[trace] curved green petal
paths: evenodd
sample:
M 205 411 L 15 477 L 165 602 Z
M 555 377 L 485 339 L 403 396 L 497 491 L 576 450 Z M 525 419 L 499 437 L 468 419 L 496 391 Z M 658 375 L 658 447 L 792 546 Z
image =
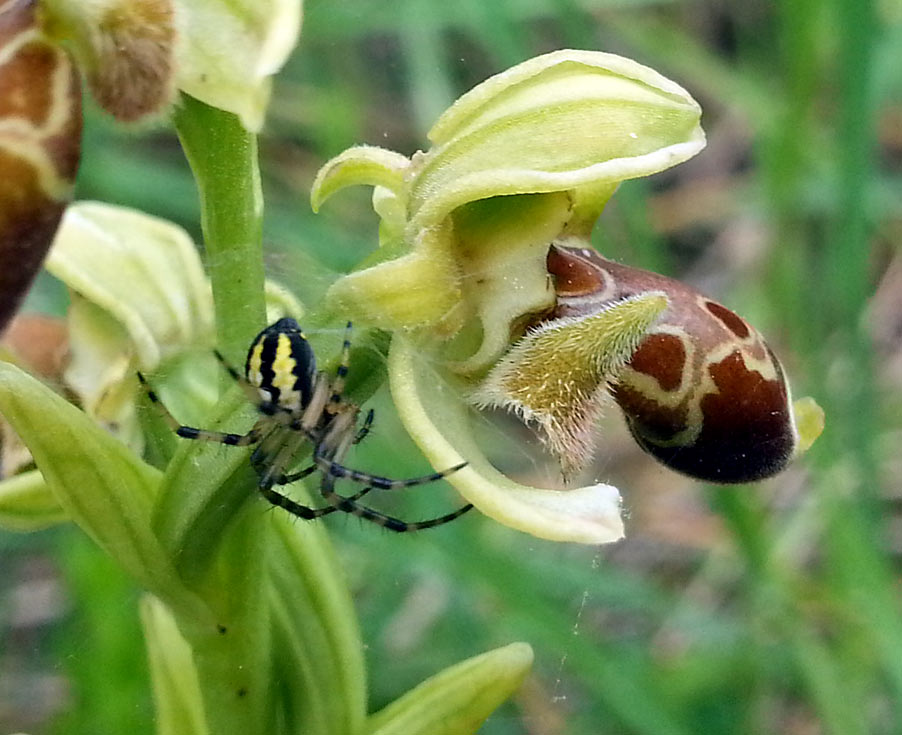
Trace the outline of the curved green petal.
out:
M 392 395 L 405 428 L 435 468 L 442 469 L 467 461 L 466 467 L 448 476 L 447 480 L 470 502 L 483 513 L 506 525 L 542 538 L 590 544 L 606 543 L 618 540 L 624 536 L 619 491 L 611 485 L 599 484 L 562 491 L 541 489 L 518 484 L 502 474 L 492 466 L 475 440 L 469 422 L 469 410 L 462 400 L 463 388 L 437 373 L 430 361 L 422 359 L 422 349 L 396 334 L 392 341 L 388 361 Z
M 533 58 L 487 80 L 460 98 L 438 121 L 429 134 L 436 146 L 424 155 L 410 184 L 411 229 L 433 226 L 461 204 L 491 196 L 573 190 L 653 174 L 690 158 L 706 145 L 700 123 L 701 108 L 683 88 L 652 70 L 626 58 L 600 52 L 564 50 Z M 603 200 L 596 205 L 596 216 L 604 205 Z
M 410 165 L 410 159 L 393 151 L 374 146 L 357 146 L 346 150 L 325 164 L 318 172 L 311 189 L 311 205 L 314 212 L 318 212 L 323 203 L 335 193 L 348 186 L 367 185 L 386 188 L 396 195 L 402 192 L 404 177 Z

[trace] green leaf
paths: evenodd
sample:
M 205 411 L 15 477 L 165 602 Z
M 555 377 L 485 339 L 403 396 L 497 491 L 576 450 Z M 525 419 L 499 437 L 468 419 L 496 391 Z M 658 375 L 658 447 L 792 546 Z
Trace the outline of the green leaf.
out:
M 48 488 L 39 470 L 34 470 L 16 475 L 0 483 L 0 527 L 15 531 L 36 531 L 68 521 L 68 517 Z
M 202 700 L 191 648 L 182 636 L 170 611 L 160 600 L 150 595 L 145 595 L 140 601 L 140 612 L 148 653 L 148 660 L 154 695 L 156 729 L 157 735 L 207 735 L 208 731 L 204 717 Z
M 349 735 L 362 732 L 366 713 L 366 676 L 359 630 L 343 572 L 321 522 L 298 522 L 281 514 L 272 516 L 276 531 L 277 541 L 269 563 L 269 595 L 274 618 L 274 654 L 279 681 L 286 682 L 283 700 L 289 732 L 319 733 L 335 735 Z
M 181 440 L 162 478 L 152 522 L 154 529 L 183 578 L 192 581 L 202 576 L 215 558 L 223 537 L 223 530 L 236 516 L 247 502 L 255 497 L 255 478 L 248 459 L 249 449 L 208 442 Z M 253 423 L 245 394 L 236 388 L 228 392 L 213 414 L 200 423 L 205 428 L 239 433 L 248 429 Z
M 0 411 L 29 448 L 49 488 L 64 512 L 142 584 L 174 605 L 203 614 L 196 599 L 182 585 L 150 525 L 151 507 L 161 474 L 136 457 L 120 442 L 97 426 L 83 413 L 35 379 L 8 363 L 0 363 Z
M 531 668 L 534 653 L 527 643 L 515 643 L 463 661 L 430 678 L 370 718 L 368 731 L 373 735 L 464 735 L 475 732 L 488 716 L 519 687 Z

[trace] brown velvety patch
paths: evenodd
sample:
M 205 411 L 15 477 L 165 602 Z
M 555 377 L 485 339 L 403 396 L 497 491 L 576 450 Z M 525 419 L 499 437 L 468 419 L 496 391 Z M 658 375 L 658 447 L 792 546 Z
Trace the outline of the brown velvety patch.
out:
M 687 428 L 687 409 L 684 403 L 674 407 L 666 407 L 625 383 L 620 383 L 613 388 L 612 395 L 634 429 L 652 442 L 668 442 Z
M 750 329 L 743 319 L 733 312 L 720 304 L 712 301 L 707 301 L 705 305 L 709 312 L 722 322 L 731 332 L 741 339 L 747 338 L 750 334 Z
M 30 0 L 13 0 L 0 7 L 0 48 L 12 52 L 0 68 L 0 176 L 0 331 L 6 325 L 29 287 L 51 243 L 71 189 L 79 158 L 81 126 L 81 99 L 78 78 L 66 54 L 35 31 L 35 3 Z
M 687 355 L 683 342 L 678 336 L 667 334 L 652 334 L 644 339 L 634 353 L 629 363 L 632 369 L 655 378 L 662 390 L 667 391 L 673 391 L 679 389 L 682 383 L 683 370 Z
M 56 52 L 45 44 L 32 42 L 24 45 L 8 61 L 0 67 L 0 118 L 22 118 L 26 123 L 36 126 L 44 125 L 52 105 L 52 100 L 49 87 L 41 84 L 34 84 L 34 78 L 48 78 L 57 64 Z
M 582 251 L 552 246 L 549 250 L 546 260 L 546 265 L 548 272 L 555 277 L 555 290 L 559 296 L 577 296 L 595 293 L 603 289 L 605 282 L 603 271 L 576 255 Z

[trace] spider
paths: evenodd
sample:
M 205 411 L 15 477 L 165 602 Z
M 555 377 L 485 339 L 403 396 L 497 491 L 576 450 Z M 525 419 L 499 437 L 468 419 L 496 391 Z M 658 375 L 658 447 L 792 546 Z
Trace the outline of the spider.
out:
M 168 410 L 140 372 L 138 378 L 145 392 L 164 420 L 179 437 L 236 446 L 256 446 L 249 459 L 258 475 L 258 491 L 273 505 L 303 519 L 314 519 L 338 511 L 354 515 L 396 532 L 408 532 L 437 526 L 451 521 L 473 508 L 470 504 L 437 518 L 407 523 L 358 503 L 359 499 L 374 489 L 397 489 L 435 482 L 464 467 L 465 463 L 426 476 L 397 480 L 348 468 L 341 463 L 348 449 L 367 437 L 375 412 L 369 411 L 358 429 L 359 406 L 344 399 L 342 393 L 349 368 L 351 322 L 347 324 L 340 361 L 334 380 L 316 369 L 315 355 L 297 322 L 291 318 L 282 318 L 261 331 L 249 347 L 244 377 L 216 350 L 214 354 L 227 373 L 242 387 L 251 402 L 256 404 L 261 416 L 246 434 L 225 433 L 182 425 Z M 312 508 L 298 503 L 276 490 L 274 486 L 288 485 L 317 471 L 322 473 L 320 492 L 329 505 L 322 508 Z M 312 445 L 312 465 L 293 473 L 285 472 L 306 443 Z M 335 480 L 345 478 L 364 485 L 363 489 L 350 497 L 335 493 Z

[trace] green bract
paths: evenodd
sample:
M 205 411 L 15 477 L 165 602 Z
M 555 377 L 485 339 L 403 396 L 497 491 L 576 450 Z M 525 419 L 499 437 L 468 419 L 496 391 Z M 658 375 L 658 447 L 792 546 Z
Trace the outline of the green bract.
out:
M 464 401 L 506 406 L 538 424 L 567 471 L 579 470 L 597 410 L 587 402 L 613 380 L 647 328 L 668 303 L 661 294 L 638 295 L 632 307 L 618 306 L 602 317 L 561 324 L 509 352 L 512 343 L 554 305 L 554 291 L 544 263 L 551 242 L 587 246 L 593 225 L 620 181 L 657 172 L 690 158 L 705 146 L 698 105 L 682 87 L 634 61 L 601 52 L 564 50 L 531 59 L 476 86 L 445 112 L 428 135 L 434 146 L 409 158 L 369 146 L 352 148 L 323 166 L 311 192 L 314 210 L 342 187 L 358 184 L 374 185 L 373 205 L 381 220 L 379 250 L 358 270 L 335 282 L 328 295 L 330 306 L 358 320 L 396 333 L 389 362 L 393 393 L 406 427 L 437 467 L 467 459 L 471 466 L 448 478 L 468 500 L 485 513 L 511 526 L 547 538 L 599 544 L 622 536 L 618 492 L 606 484 L 562 492 L 528 488 L 512 482 L 493 469 L 470 436 Z

